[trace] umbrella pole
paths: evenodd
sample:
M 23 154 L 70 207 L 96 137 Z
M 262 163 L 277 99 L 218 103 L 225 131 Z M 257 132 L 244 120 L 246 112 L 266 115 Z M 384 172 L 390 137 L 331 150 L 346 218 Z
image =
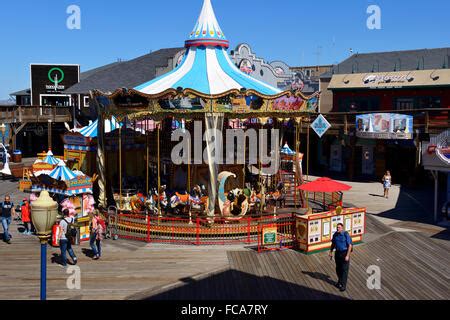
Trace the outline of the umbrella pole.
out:
M 309 168 L 310 150 L 310 119 L 308 116 L 308 120 L 307 137 L 307 179 L 309 182 Z

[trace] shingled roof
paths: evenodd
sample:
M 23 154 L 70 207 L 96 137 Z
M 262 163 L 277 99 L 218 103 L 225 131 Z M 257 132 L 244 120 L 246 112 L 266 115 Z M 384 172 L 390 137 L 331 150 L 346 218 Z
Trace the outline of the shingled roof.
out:
M 184 48 L 170 48 L 168 49 L 162 49 L 129 61 L 116 63 L 106 68 L 100 68 L 86 77 L 82 77 L 79 83 L 64 91 L 65 93 L 72 94 L 78 94 L 89 93 L 89 91 L 95 89 L 104 92 L 112 92 L 119 88 L 133 88 L 147 81 L 151 80 L 157 76 L 156 72 L 159 67 L 167 67 L 169 59 L 175 57 L 180 51 L 184 51 Z
M 355 54 L 337 65 L 334 66 L 332 73 L 335 74 L 366 73 L 377 72 L 408 71 L 419 70 L 429 70 L 446 68 L 450 68 L 450 48 L 439 48 L 435 49 L 426 49 L 403 51 L 383 52 L 377 53 Z M 322 77 L 326 76 L 325 73 Z

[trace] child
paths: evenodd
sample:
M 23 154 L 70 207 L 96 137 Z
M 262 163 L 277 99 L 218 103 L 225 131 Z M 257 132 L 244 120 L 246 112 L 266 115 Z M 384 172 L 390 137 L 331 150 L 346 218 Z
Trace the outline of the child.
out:
M 25 229 L 24 233 L 22 233 L 26 235 L 30 235 L 32 234 L 31 229 L 31 209 L 27 199 L 25 198 L 24 197 L 23 202 L 21 208 L 22 221 L 24 225 Z

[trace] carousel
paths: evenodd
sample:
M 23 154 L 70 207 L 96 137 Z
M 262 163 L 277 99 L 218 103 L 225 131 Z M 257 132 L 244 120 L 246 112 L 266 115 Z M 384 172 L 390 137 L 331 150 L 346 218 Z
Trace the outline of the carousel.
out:
M 122 237 L 147 241 L 160 240 L 204 243 L 202 239 L 209 243 L 218 238 L 239 241 L 243 237 L 249 243 L 258 232 L 258 224 L 281 217 L 285 212 L 290 218 L 298 209 L 307 214 L 308 200 L 300 187 L 304 182 L 302 168 L 303 155 L 300 151 L 300 136 L 303 128 L 309 128 L 311 115 L 316 113 L 319 95 L 305 96 L 302 92 L 293 90 L 282 91 L 258 80 L 241 71 L 228 56 L 229 42 L 219 25 L 210 0 L 204 0 L 200 17 L 185 43 L 186 51 L 174 70 L 134 88 L 120 88 L 114 92 L 91 91 L 91 99 L 95 104 L 99 117 L 96 123 L 97 141 L 97 168 L 99 191 L 98 203 Z M 241 145 L 230 150 L 225 143 L 225 132 L 247 133 L 251 130 L 270 132 L 266 141 L 258 134 L 255 141 L 245 135 Z M 104 122 L 111 118 L 120 123 L 115 130 L 106 134 Z M 233 164 L 222 159 L 231 153 L 239 160 Z M 265 151 L 260 145 L 271 144 Z M 254 160 L 252 156 L 255 146 L 257 156 Z M 271 158 L 270 163 L 262 160 Z

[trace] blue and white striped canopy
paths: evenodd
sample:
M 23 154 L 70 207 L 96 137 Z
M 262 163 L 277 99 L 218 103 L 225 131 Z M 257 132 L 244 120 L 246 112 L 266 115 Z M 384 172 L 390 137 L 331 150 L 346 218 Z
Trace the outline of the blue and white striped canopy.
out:
M 69 181 L 76 178 L 77 176 L 74 172 L 67 168 L 64 162 L 60 161 L 58 165 L 49 175 L 52 178 L 56 180 L 65 181 Z
M 96 138 L 98 135 L 98 119 L 91 124 L 79 130 L 78 132 L 84 136 L 90 138 Z M 114 116 L 113 116 L 111 120 L 105 120 L 105 133 L 109 133 L 121 127 L 121 125 Z
M 33 185 L 31 191 L 34 192 L 48 191 L 50 193 L 59 194 L 67 196 L 71 196 L 83 194 L 91 194 L 93 193 L 92 188 L 83 188 L 72 190 L 64 190 L 53 188 L 44 187 L 44 186 Z
M 49 150 L 46 157 L 42 161 L 48 164 L 54 165 L 58 165 L 59 161 L 59 160 L 55 158 L 51 150 Z
M 158 94 L 169 89 L 190 89 L 205 95 L 219 95 L 232 90 L 240 90 L 244 88 L 248 90 L 254 90 L 261 94 L 271 96 L 279 94 L 280 90 L 253 78 L 239 70 L 227 54 L 228 42 L 223 34 L 215 16 L 210 0 L 205 0 L 200 17 L 194 29 L 186 43 L 187 50 L 181 64 L 174 70 L 166 74 L 141 85 L 133 89 L 145 94 Z
M 287 143 L 286 143 L 282 149 L 281 148 L 281 153 L 284 154 L 292 156 L 295 155 L 295 152 L 291 149 Z

